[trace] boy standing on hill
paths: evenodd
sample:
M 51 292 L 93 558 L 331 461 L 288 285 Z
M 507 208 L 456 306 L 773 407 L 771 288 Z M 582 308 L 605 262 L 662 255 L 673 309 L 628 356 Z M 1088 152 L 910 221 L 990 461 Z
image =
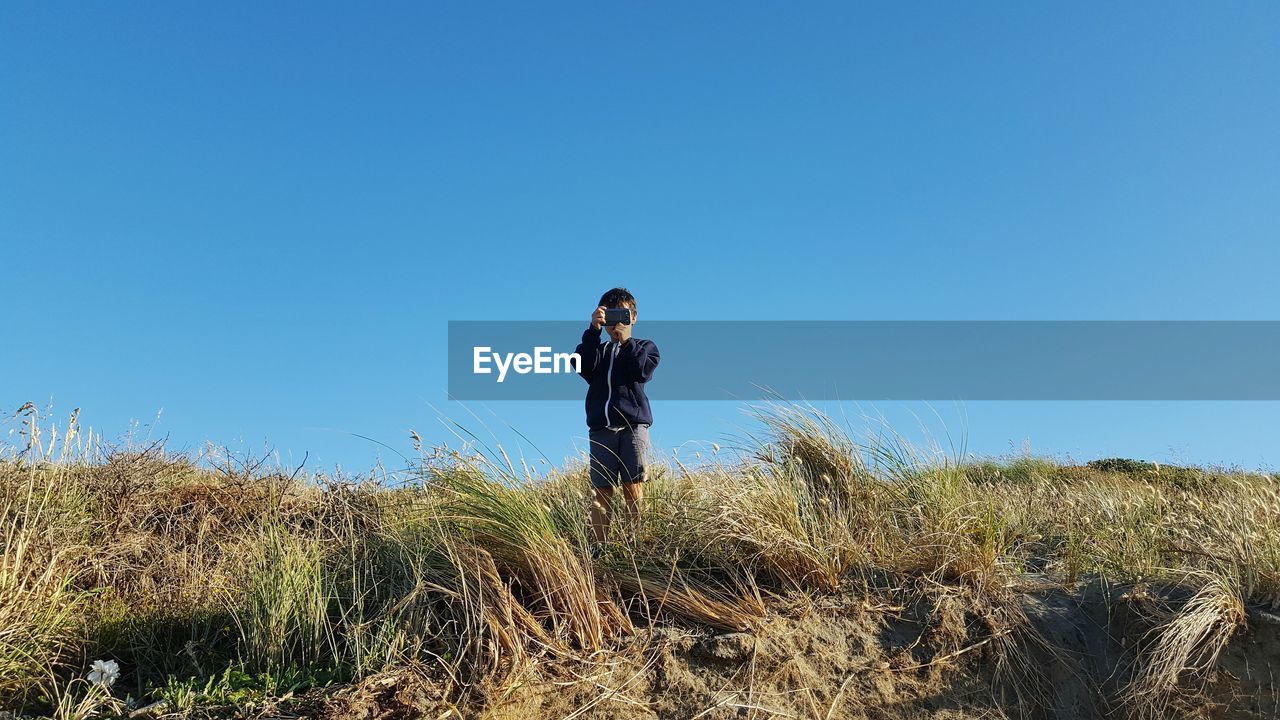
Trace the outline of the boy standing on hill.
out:
M 637 315 L 635 297 L 624 288 L 613 288 L 602 296 L 576 351 L 581 359 L 581 375 L 589 384 L 585 405 L 590 443 L 590 477 L 594 492 L 591 514 L 593 541 L 592 556 L 597 557 L 608 536 L 611 504 L 615 487 L 621 485 L 630 519 L 634 523 L 639 520 L 643 491 L 645 456 L 649 446 L 648 429 L 652 422 L 652 415 L 645 388 L 659 362 L 659 352 L 653 341 L 631 337 Z M 630 322 L 619 322 L 606 326 L 606 310 L 622 308 L 630 310 Z M 609 340 L 600 342 L 601 329 L 607 330 Z

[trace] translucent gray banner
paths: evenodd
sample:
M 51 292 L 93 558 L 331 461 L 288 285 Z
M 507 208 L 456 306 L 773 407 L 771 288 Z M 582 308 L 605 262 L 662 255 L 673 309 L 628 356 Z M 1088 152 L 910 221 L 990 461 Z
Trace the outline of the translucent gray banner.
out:
M 636 336 L 654 340 L 662 359 L 646 390 L 652 400 L 747 400 L 774 397 L 814 400 L 1280 400 L 1280 321 L 645 321 L 636 325 Z M 570 364 L 586 323 L 571 321 L 450 321 L 448 329 L 448 394 L 455 400 L 582 400 L 587 385 Z

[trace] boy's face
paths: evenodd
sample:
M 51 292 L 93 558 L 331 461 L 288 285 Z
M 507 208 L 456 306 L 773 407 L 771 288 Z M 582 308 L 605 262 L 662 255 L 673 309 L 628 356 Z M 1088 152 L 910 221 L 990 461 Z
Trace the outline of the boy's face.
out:
M 631 310 L 632 321 L 631 324 L 618 324 L 605 326 L 606 331 L 614 342 L 622 343 L 627 341 L 631 336 L 633 327 L 637 319 L 637 313 L 634 306 L 626 303 L 611 307 L 620 308 L 627 308 Z

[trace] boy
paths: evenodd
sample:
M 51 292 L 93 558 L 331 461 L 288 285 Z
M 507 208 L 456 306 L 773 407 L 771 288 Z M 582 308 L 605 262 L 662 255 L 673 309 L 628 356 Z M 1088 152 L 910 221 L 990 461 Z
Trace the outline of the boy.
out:
M 624 288 L 613 288 L 602 296 L 576 351 L 581 359 L 581 375 L 589 384 L 585 403 L 590 442 L 590 477 L 594 492 L 591 514 L 593 539 L 592 556 L 598 557 L 609 531 L 610 509 L 615 487 L 621 485 L 627 506 L 628 515 L 633 525 L 639 520 L 643 491 L 645 456 L 648 449 L 648 429 L 653 420 L 645 388 L 659 362 L 659 352 L 653 341 L 631 337 L 638 310 L 634 296 Z M 630 312 L 630 322 L 605 326 L 607 309 L 627 308 Z M 600 342 L 601 328 L 608 331 L 609 341 Z

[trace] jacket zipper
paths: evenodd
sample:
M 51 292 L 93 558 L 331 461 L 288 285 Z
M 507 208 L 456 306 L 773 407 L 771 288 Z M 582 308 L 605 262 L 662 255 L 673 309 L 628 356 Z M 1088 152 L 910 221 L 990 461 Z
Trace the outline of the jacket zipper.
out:
M 605 412 L 605 422 L 606 428 L 612 428 L 608 415 L 609 411 L 612 393 L 612 385 L 611 381 L 612 369 L 617 353 L 621 346 L 613 343 L 606 343 L 606 352 L 609 352 L 608 346 L 613 344 L 613 350 L 610 356 L 610 360 L 607 373 L 607 385 L 608 391 L 604 408 Z

